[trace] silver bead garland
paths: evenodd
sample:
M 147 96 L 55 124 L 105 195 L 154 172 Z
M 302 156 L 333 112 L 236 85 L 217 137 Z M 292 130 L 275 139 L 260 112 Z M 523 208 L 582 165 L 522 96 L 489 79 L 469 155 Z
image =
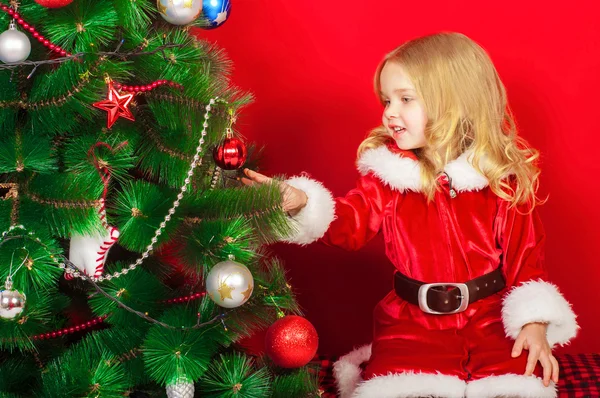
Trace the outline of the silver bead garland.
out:
M 123 275 L 137 268 L 149 255 L 166 225 L 170 221 L 186 191 L 190 183 L 196 167 L 201 165 L 202 161 L 200 155 L 205 140 L 204 139 L 207 134 L 208 122 L 213 105 L 218 101 L 224 102 L 217 97 L 211 99 L 205 109 L 203 128 L 199 142 L 185 180 L 176 199 L 156 231 L 150 243 L 140 257 L 136 261 L 120 271 L 105 276 L 91 277 L 82 274 L 78 269 L 66 268 L 65 272 L 70 273 L 74 278 L 78 278 L 85 280 L 89 278 L 96 282 L 101 282 L 118 278 Z M 65 268 L 64 262 L 59 267 Z

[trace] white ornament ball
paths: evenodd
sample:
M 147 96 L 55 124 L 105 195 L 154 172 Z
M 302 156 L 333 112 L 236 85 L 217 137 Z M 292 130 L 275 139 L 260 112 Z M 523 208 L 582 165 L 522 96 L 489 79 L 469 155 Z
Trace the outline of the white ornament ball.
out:
M 194 394 L 195 388 L 193 383 L 185 382 L 177 382 L 166 387 L 167 398 L 193 398 Z
M 12 319 L 22 313 L 24 309 L 26 301 L 26 297 L 25 294 L 13 289 L 8 289 L 0 291 L 0 317 L 7 319 Z
M 27 59 L 31 51 L 31 44 L 28 36 L 24 33 L 19 31 L 13 26 L 12 26 L 0 35 L 0 60 L 4 63 L 10 63 L 21 62 Z
M 206 290 L 210 298 L 218 305 L 225 308 L 235 308 L 240 306 L 247 302 L 252 293 L 254 285 L 253 277 L 248 268 L 244 265 L 231 260 L 227 260 L 219 263 L 214 266 L 208 274 L 206 280 Z
M 185 25 L 190 23 L 197 19 L 202 10 L 202 0 L 157 0 L 157 5 L 159 13 L 167 22 L 177 25 Z

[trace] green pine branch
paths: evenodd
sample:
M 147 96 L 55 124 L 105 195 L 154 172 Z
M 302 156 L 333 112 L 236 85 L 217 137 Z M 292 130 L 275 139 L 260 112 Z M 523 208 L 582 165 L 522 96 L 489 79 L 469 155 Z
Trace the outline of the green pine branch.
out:
M 253 359 L 243 354 L 234 352 L 229 354 L 219 355 L 211 364 L 209 368 L 198 384 L 200 396 L 212 398 L 260 398 L 269 397 L 271 393 L 270 385 L 271 379 L 269 371 L 265 368 L 255 368 Z

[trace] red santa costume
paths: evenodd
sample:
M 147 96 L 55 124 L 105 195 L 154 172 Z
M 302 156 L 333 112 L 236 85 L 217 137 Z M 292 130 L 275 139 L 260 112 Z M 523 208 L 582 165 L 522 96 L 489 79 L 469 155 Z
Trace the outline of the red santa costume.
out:
M 439 182 L 442 188 L 429 204 L 420 189 L 420 165 L 412 152 L 401 151 L 394 145 L 367 150 L 359 157 L 358 168 L 361 175 L 356 187 L 344 197 L 333 199 L 331 193 L 318 182 L 303 176 L 291 178 L 289 184 L 306 192 L 308 203 L 294 218 L 298 231 L 286 241 L 305 245 L 318 240 L 350 250 L 358 250 L 382 229 L 388 257 L 400 274 L 426 283 L 443 282 L 462 283 L 500 269 L 507 285 L 501 291 L 470 304 L 463 312 L 442 315 L 426 313 L 421 308 L 402 299 L 393 289 L 374 309 L 374 334 L 372 344 L 358 349 L 342 357 L 333 367 L 341 398 L 392 398 L 430 396 L 443 397 L 556 397 L 555 383 L 543 386 L 539 362 L 534 376 L 524 376 L 528 351 L 517 358 L 511 358 L 513 342 L 524 325 L 531 322 L 548 322 L 547 337 L 551 346 L 565 344 L 577 334 L 578 326 L 570 305 L 554 285 L 547 282 L 542 256 L 545 237 L 537 211 L 529 212 L 523 207 L 509 209 L 509 203 L 493 193 L 486 178 L 473 167 L 469 151 L 447 164 Z

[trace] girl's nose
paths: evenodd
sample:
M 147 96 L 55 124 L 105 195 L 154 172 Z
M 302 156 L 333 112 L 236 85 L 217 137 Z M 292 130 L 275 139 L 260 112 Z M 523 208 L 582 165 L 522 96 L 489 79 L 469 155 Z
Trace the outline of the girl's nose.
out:
M 385 118 L 392 119 L 396 118 L 395 119 L 399 118 L 399 108 L 392 103 L 388 105 L 384 111 Z
M 385 114 L 386 118 L 390 119 L 396 119 L 399 117 L 398 112 L 392 109 L 388 108 L 387 110 L 386 108 Z

